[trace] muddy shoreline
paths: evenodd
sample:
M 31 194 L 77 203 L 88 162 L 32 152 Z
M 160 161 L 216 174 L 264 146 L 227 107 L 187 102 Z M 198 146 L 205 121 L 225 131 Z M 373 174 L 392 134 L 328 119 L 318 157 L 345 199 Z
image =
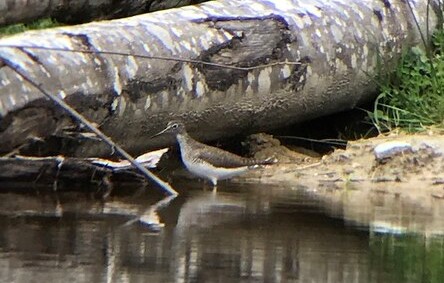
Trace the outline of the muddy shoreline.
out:
M 280 144 L 278 140 L 269 135 L 259 134 L 248 137 L 247 142 L 257 158 L 276 156 L 280 163 L 253 171 L 218 185 L 222 192 L 236 183 L 247 183 L 274 190 L 271 198 L 283 199 L 294 196 L 301 192 L 317 202 L 319 211 L 324 211 L 351 223 L 368 227 L 373 231 L 388 233 L 402 233 L 413 232 L 428 235 L 444 235 L 444 136 L 432 134 L 405 135 L 401 134 L 377 137 L 349 142 L 346 150 L 338 149 L 331 153 L 321 157 L 309 152 L 298 152 Z M 79 190 L 88 193 L 94 192 L 99 197 L 109 195 L 114 187 L 114 193 L 119 193 L 119 187 L 126 182 L 134 183 L 149 190 L 151 194 L 159 195 L 159 191 L 141 178 L 137 177 L 137 173 L 132 169 L 125 170 L 103 167 L 104 160 L 94 160 L 88 165 L 85 160 L 52 158 L 25 158 L 15 157 L 15 167 L 8 163 L 11 159 L 2 160 L 3 176 L 9 170 L 13 170 L 18 178 L 11 175 L 0 184 L 4 190 L 11 181 L 22 182 L 26 190 L 21 189 L 14 184 L 16 189 L 8 192 L 33 192 L 41 185 L 49 186 L 50 191 L 57 192 Z M 173 168 L 163 167 L 156 169 L 163 179 L 184 180 L 184 169 L 176 170 L 180 165 L 178 157 L 175 160 Z M 376 155 L 375 149 L 384 145 L 385 149 Z M 200 189 L 205 187 L 204 183 L 199 183 Z M 29 174 L 28 179 L 24 178 L 22 174 Z M 271 206 L 277 200 L 270 199 Z M 80 182 L 84 185 L 72 187 Z M 166 155 L 174 157 L 174 152 Z M 28 171 L 20 170 L 26 167 Z M 71 174 L 77 170 L 76 175 Z
M 323 203 L 324 208 L 336 215 L 339 209 L 345 220 L 371 227 L 376 231 L 393 233 L 418 232 L 428 235 L 444 234 L 444 136 L 431 134 L 427 135 L 413 135 L 395 134 L 387 136 L 382 136 L 350 142 L 345 150 L 338 149 L 318 160 L 312 157 L 303 158 L 296 162 L 290 162 L 291 158 L 281 157 L 285 162 L 256 171 L 237 179 L 237 181 L 259 182 L 282 186 L 289 190 L 302 190 Z M 374 149 L 380 144 L 408 144 L 410 148 L 390 153 L 384 158 L 378 159 Z M 275 152 L 283 152 L 280 148 Z

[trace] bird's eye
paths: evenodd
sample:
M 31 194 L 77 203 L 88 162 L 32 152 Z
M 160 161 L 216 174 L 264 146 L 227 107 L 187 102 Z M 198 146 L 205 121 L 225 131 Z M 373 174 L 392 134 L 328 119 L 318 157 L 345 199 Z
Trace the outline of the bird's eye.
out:
M 178 128 L 178 124 L 173 124 L 172 127 L 174 129 Z

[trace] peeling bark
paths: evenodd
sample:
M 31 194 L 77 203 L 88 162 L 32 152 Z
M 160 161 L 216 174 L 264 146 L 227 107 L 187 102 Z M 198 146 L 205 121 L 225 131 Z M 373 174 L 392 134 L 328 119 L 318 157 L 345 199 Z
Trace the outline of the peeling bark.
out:
M 104 177 L 108 174 L 111 174 L 112 170 L 101 166 L 96 166 L 81 159 L 75 159 L 55 157 L 38 158 L 15 157 L 17 158 L 0 158 L 0 179 L 3 185 L 10 183 L 22 183 L 20 184 L 33 183 L 36 185 L 51 185 L 55 182 L 101 182 Z
M 377 85 L 373 78 L 379 70 L 377 59 L 379 55 L 383 63 L 382 69 L 391 67 L 403 48 L 416 45 L 420 42 L 413 18 L 405 1 L 330 1 L 323 4 L 307 0 L 279 1 L 251 0 L 246 1 L 222 0 L 174 10 L 107 22 L 98 22 L 75 27 L 64 27 L 44 31 L 30 32 L 0 40 L 0 60 L 14 64 L 51 93 L 63 98 L 84 115 L 99 125 L 101 129 L 134 155 L 173 142 L 164 138 L 149 138 L 173 118 L 180 118 L 186 121 L 191 135 L 203 140 L 273 128 L 351 108 L 374 97 Z M 0 67 L 0 152 L 7 152 L 36 138 L 47 139 L 52 136 L 62 139 L 58 152 L 73 156 L 112 155 L 112 150 L 98 141 L 75 136 L 65 137 L 83 129 L 74 125 L 71 120 L 35 89 L 18 77 L 14 70 L 4 65 Z M 250 70 L 232 69 L 178 60 L 164 60 L 106 54 L 104 50 L 141 55 L 199 60 L 239 67 L 258 67 Z M 427 1 L 410 1 L 421 28 L 425 33 Z M 35 125 L 35 117 L 22 114 L 31 108 L 43 109 L 47 122 Z M 61 49 L 85 50 L 91 53 L 78 53 L 28 48 L 31 46 Z M 437 20 L 435 14 L 431 10 L 429 27 L 435 27 Z M 50 148 L 42 143 L 41 153 Z M 25 46 L 21 48 L 4 47 L 8 45 Z M 272 64 L 278 62 L 293 62 L 293 64 Z
M 204 0 L 122 0 L 118 1 L 112 0 L 68 0 L 30 0 L 26 1 L 20 0 L 0 0 L 0 25 L 4 25 L 30 22 L 37 19 L 51 17 L 62 23 L 71 23 L 69 24 L 83 23 L 95 20 L 105 20 L 125 17 L 161 10 L 205 2 Z
M 0 157 L 0 183 L 3 190 L 7 187 L 22 186 L 28 186 L 32 184 L 39 187 L 46 186 L 60 186 L 60 188 L 67 184 L 69 189 L 70 184 L 76 183 L 79 184 L 84 183 L 86 184 L 109 185 L 113 182 L 144 183 L 145 179 L 137 171 L 130 166 L 122 167 L 112 167 L 113 162 L 105 163 L 105 160 L 93 159 L 71 158 L 67 158 L 59 156 L 40 157 L 15 156 L 17 157 L 6 158 Z

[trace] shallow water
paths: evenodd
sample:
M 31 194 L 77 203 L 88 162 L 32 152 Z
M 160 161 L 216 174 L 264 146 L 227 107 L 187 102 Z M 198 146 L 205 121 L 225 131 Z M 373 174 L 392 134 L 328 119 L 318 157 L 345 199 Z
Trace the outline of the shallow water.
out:
M 377 230 L 342 219 L 341 208 L 325 210 L 323 205 L 298 189 L 290 190 L 272 186 L 224 183 L 216 193 L 205 191 L 200 183 L 175 184 L 184 192 L 179 197 L 167 203 L 146 190 L 130 188 L 115 188 L 111 197 L 105 201 L 96 200 L 92 195 L 79 193 L 45 193 L 19 194 L 2 193 L 0 200 L 0 278 L 2 282 L 441 282 L 444 277 L 444 238 L 440 236 L 427 237 L 421 234 L 408 234 Z

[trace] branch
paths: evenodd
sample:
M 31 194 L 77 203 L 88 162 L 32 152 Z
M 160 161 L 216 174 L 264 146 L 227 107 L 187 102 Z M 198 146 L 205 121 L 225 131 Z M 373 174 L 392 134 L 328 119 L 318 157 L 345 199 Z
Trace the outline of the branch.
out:
M 129 154 L 125 150 L 115 143 L 113 141 L 78 112 L 70 106 L 62 99 L 55 95 L 52 95 L 45 90 L 38 84 L 31 79 L 21 70 L 19 66 L 4 58 L 2 58 L 2 61 L 25 80 L 33 86 L 51 100 L 57 105 L 64 109 L 73 118 L 77 121 L 83 124 L 93 132 L 106 143 L 111 147 L 115 149 L 122 157 L 126 159 L 136 168 L 148 179 L 152 180 L 156 183 L 166 192 L 170 195 L 178 196 L 178 193 L 167 183 L 163 181 L 140 164 Z

